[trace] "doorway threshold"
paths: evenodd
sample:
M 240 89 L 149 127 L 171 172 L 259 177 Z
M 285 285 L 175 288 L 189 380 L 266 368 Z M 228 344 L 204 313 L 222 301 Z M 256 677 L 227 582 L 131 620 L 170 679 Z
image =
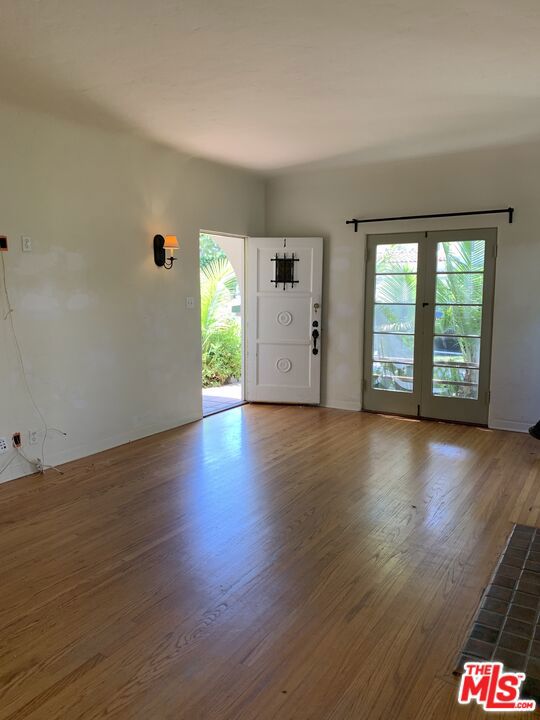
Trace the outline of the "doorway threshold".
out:
M 232 409 L 239 407 L 247 403 L 243 400 L 241 401 L 235 401 L 229 404 L 224 404 L 221 406 L 215 406 L 207 408 L 203 402 L 203 418 L 209 417 L 213 415 L 221 413 L 226 411 Z
M 238 384 L 225 385 L 220 387 L 204 388 L 202 393 L 203 397 L 203 418 L 244 404 L 241 385 L 239 382 Z

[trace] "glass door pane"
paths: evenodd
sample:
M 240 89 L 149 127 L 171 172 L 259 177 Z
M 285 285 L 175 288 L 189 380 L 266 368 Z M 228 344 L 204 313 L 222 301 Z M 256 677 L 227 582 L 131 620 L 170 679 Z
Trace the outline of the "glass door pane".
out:
M 371 389 L 407 393 L 413 393 L 414 377 L 415 324 L 416 310 L 418 259 L 418 243 L 391 243 L 376 245 L 371 370 Z
M 436 267 L 434 329 L 432 353 L 432 392 L 434 396 L 478 400 L 479 377 L 484 276 L 485 239 L 438 242 L 436 248 L 437 263 Z

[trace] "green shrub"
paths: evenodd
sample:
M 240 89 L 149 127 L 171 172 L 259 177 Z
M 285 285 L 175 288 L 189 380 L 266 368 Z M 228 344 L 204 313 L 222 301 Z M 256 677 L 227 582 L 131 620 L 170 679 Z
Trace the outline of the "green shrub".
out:
M 201 269 L 201 322 L 202 344 L 202 371 L 203 387 L 220 386 L 234 379 L 239 379 L 241 375 L 241 328 L 236 319 L 230 317 L 230 305 L 237 283 L 234 271 L 229 261 L 225 258 L 218 257 L 207 262 Z
M 240 325 L 232 319 L 214 330 L 208 338 L 202 359 L 202 365 L 203 387 L 220 386 L 232 380 L 241 378 L 241 340 Z

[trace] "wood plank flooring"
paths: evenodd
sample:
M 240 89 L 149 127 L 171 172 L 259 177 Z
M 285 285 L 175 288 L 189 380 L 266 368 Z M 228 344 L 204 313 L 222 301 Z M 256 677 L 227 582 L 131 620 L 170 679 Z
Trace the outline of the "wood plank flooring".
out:
M 194 424 L 68 464 L 63 475 L 27 478 L 0 485 L 0 720 L 95 720 L 99 718 L 161 720 L 330 720 L 391 719 L 416 720 L 484 717 L 480 709 L 458 707 L 451 669 L 483 590 L 513 522 L 540 525 L 540 444 L 529 436 L 433 422 L 420 422 L 328 409 L 270 406 L 243 406 Z

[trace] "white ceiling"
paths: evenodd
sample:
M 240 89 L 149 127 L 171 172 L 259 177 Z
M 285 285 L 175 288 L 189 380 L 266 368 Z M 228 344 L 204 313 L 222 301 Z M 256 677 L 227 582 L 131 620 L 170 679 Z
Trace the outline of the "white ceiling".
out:
M 454 150 L 522 140 L 540 134 L 540 2 L 534 0 L 226 0 L 2 0 L 0 11 L 0 98 L 102 125 L 131 128 L 190 153 L 264 171 L 346 157 L 359 161 Z

